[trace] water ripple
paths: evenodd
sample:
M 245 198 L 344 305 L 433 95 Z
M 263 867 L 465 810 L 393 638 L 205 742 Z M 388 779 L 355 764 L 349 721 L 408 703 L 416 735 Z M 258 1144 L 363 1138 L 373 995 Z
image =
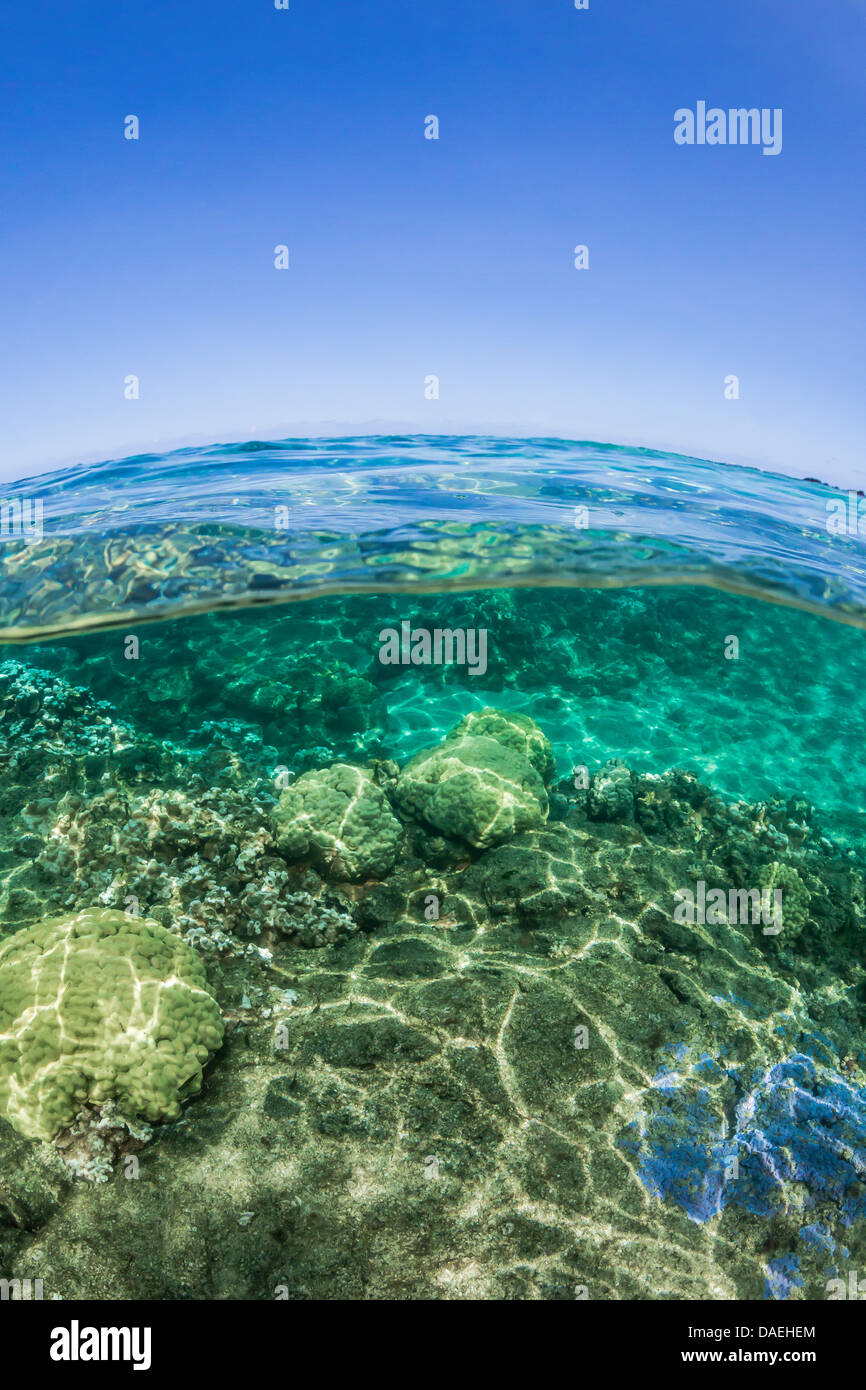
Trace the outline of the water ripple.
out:
M 290 601 L 333 592 L 433 591 L 510 585 L 612 587 L 640 584 L 700 584 L 795 606 L 866 628 L 866 545 L 858 533 L 855 498 L 818 483 L 647 449 L 560 440 L 416 436 L 256 441 L 191 448 L 75 467 L 5 486 L 6 503 L 43 502 L 42 538 L 10 537 L 0 540 L 0 641 L 25 641 L 73 630 L 104 628 L 217 608 Z M 854 517 L 835 535 L 829 519 L 849 513 Z

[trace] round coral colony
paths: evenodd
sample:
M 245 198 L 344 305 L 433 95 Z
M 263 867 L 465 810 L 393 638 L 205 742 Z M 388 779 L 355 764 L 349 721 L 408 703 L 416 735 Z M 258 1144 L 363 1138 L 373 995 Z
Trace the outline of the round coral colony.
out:
M 179 1118 L 182 1101 L 200 1089 L 204 1066 L 223 1041 L 223 1024 L 219 1007 L 208 991 L 204 968 L 192 948 L 155 921 L 128 918 L 119 911 L 88 910 L 69 917 L 48 920 L 18 932 L 0 944 L 0 1111 L 23 1136 L 51 1140 L 71 1124 L 83 1106 L 113 1102 L 121 1114 L 156 1123 Z

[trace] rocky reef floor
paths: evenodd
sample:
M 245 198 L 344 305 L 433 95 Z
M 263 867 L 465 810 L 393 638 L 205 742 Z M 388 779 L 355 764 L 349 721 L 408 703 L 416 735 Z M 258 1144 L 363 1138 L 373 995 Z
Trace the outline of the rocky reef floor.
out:
M 0 666 L 0 941 L 47 919 L 103 908 L 142 917 L 179 936 L 200 956 L 227 1035 L 177 1121 L 143 1124 L 110 1108 L 86 1107 L 53 1142 L 27 1138 L 0 1118 L 0 1278 L 42 1280 L 46 1297 L 98 1299 L 824 1299 L 829 1281 L 866 1267 L 865 888 L 857 857 L 804 797 L 732 799 L 688 770 L 636 770 L 621 759 L 588 758 L 585 775 L 556 775 L 543 713 L 477 712 L 409 760 L 361 737 L 354 757 L 327 746 L 328 721 L 354 709 L 350 671 L 332 663 L 330 695 L 315 695 L 322 726 L 304 731 L 306 752 L 276 775 L 257 731 L 223 710 L 200 741 L 174 738 L 72 678 L 61 659 L 12 656 Z M 706 894 L 782 888 L 784 909 L 780 931 L 726 909 L 691 921 L 681 905 L 702 883 Z M 460 796 L 442 811 L 434 791 L 452 774 L 488 795 L 492 765 L 504 791 L 492 817 Z M 333 805 L 319 799 L 346 796 L 355 822 L 333 829 Z

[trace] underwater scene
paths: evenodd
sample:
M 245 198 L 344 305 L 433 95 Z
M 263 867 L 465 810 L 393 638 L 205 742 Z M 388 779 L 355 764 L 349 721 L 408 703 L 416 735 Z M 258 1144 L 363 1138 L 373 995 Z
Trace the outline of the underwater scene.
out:
M 125 1300 L 795 1300 L 846 1297 L 866 1266 L 866 561 L 856 492 L 654 451 L 547 440 L 412 437 L 249 442 L 83 466 L 6 486 L 0 564 L 0 1278 L 41 1282 L 45 1298 Z

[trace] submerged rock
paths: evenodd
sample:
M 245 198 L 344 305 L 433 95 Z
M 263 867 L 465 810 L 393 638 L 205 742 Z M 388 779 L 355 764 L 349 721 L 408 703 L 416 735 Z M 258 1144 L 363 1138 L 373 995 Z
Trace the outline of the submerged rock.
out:
M 709 1054 L 692 1061 L 682 1047 L 677 1065 L 656 1075 L 648 1092 L 649 1110 L 620 1137 L 620 1144 L 640 1155 L 640 1177 L 653 1196 L 677 1203 L 696 1224 L 705 1222 L 730 1204 L 762 1217 L 810 1210 L 824 1202 L 832 1203 L 844 1228 L 866 1215 L 866 1189 L 863 1185 L 866 1136 L 866 1090 L 807 1054 L 796 1053 L 744 1080 L 738 1068 L 725 1068 Z M 726 1111 L 733 1113 L 733 1124 L 727 1122 Z
M 603 910 L 604 899 L 589 887 L 578 863 L 578 855 L 581 845 L 574 833 L 560 824 L 538 830 L 525 832 L 508 843 L 490 850 L 464 873 L 462 885 L 463 892 L 484 902 L 494 917 L 517 916 L 521 923 L 533 924 L 571 914 L 573 918 L 587 913 L 592 905 Z

